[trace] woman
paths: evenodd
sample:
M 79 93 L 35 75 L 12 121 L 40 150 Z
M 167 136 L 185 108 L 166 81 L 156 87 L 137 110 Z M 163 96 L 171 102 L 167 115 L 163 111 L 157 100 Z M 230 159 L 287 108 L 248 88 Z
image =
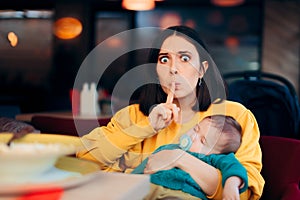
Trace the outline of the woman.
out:
M 103 170 L 129 173 L 135 168 L 157 148 L 162 145 L 172 143 L 178 143 L 180 136 L 189 130 L 206 116 L 219 114 L 228 115 L 236 119 L 242 127 L 242 143 L 235 155 L 247 170 L 249 183 L 249 189 L 241 194 L 241 199 L 257 199 L 261 196 L 264 182 L 260 174 L 261 166 L 261 150 L 258 142 L 259 138 L 259 131 L 257 123 L 252 113 L 239 103 L 227 101 L 224 82 L 199 35 L 192 29 L 182 26 L 174 26 L 163 31 L 156 41 L 150 54 L 150 63 L 155 63 L 154 72 L 160 84 L 150 84 L 143 88 L 138 104 L 130 105 L 116 113 L 112 118 L 110 123 L 106 126 L 96 128 L 90 133 L 81 137 L 86 149 L 79 152 L 76 156 L 98 162 Z M 165 150 L 157 153 L 149 158 L 147 170 L 152 173 L 159 170 L 177 167 L 187 172 L 211 199 L 220 199 L 222 194 L 221 174 L 217 169 L 179 150 Z M 169 195 L 169 191 L 164 188 L 160 188 L 161 197 Z M 241 179 L 233 179 L 232 185 L 241 183 Z M 183 155 L 178 160 L 178 152 Z M 170 192 L 174 194 L 176 190 Z

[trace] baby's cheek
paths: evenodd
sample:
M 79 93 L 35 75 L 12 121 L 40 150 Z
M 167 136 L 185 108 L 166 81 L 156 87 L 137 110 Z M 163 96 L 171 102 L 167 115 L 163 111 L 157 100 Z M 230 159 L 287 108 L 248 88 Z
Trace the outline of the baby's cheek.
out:
M 189 151 L 199 153 L 201 152 L 202 144 L 197 140 L 195 141 L 193 141 L 193 142 L 189 150 Z

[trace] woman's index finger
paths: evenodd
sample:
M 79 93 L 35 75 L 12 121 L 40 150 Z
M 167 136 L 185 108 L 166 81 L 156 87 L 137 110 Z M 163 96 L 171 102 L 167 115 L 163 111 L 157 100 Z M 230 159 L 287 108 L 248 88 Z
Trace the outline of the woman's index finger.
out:
M 166 103 L 172 103 L 174 98 L 175 84 L 175 82 L 172 82 L 172 84 L 170 90 L 169 90 L 167 98 Z

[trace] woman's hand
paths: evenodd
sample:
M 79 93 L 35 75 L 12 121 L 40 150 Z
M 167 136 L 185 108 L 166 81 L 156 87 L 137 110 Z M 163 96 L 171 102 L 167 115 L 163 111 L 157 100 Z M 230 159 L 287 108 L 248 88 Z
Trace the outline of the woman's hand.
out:
M 177 121 L 178 117 L 178 113 L 179 109 L 176 104 L 168 103 L 161 103 L 154 107 L 150 113 L 148 118 L 149 118 L 150 125 L 151 125 L 156 132 L 168 126 L 173 120 Z
M 162 150 L 148 157 L 148 161 L 144 171 L 145 174 L 151 174 L 161 170 L 167 170 L 176 167 L 190 174 L 190 175 L 206 194 L 210 196 L 214 194 L 217 188 L 219 180 L 219 176 L 217 170 L 212 166 L 206 163 L 192 155 L 180 149 L 175 149 L 173 150 Z
M 148 161 L 146 167 L 144 171 L 145 174 L 151 174 L 161 170 L 166 170 L 171 169 L 175 167 L 177 167 L 177 161 L 187 152 L 180 150 L 182 149 L 176 149 L 172 150 L 163 150 L 151 155 L 148 157 Z
M 223 189 L 222 200 L 239 200 L 240 198 L 239 193 L 239 189 L 242 184 L 242 180 L 238 177 L 234 176 L 233 177 L 229 177 L 226 181 Z
M 148 117 L 151 125 L 156 132 L 168 126 L 173 120 L 176 121 L 178 120 L 178 115 L 179 109 L 176 104 L 173 104 L 174 95 L 175 85 L 176 84 L 172 83 L 172 87 L 169 92 L 167 98 L 166 103 L 163 103 L 159 104 L 153 108 Z

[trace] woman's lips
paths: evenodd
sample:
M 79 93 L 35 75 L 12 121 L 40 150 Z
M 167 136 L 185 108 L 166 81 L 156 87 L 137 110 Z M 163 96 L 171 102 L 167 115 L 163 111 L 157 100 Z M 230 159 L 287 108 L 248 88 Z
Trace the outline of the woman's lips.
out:
M 177 88 L 178 90 L 181 84 L 177 82 L 175 84 L 175 91 Z

